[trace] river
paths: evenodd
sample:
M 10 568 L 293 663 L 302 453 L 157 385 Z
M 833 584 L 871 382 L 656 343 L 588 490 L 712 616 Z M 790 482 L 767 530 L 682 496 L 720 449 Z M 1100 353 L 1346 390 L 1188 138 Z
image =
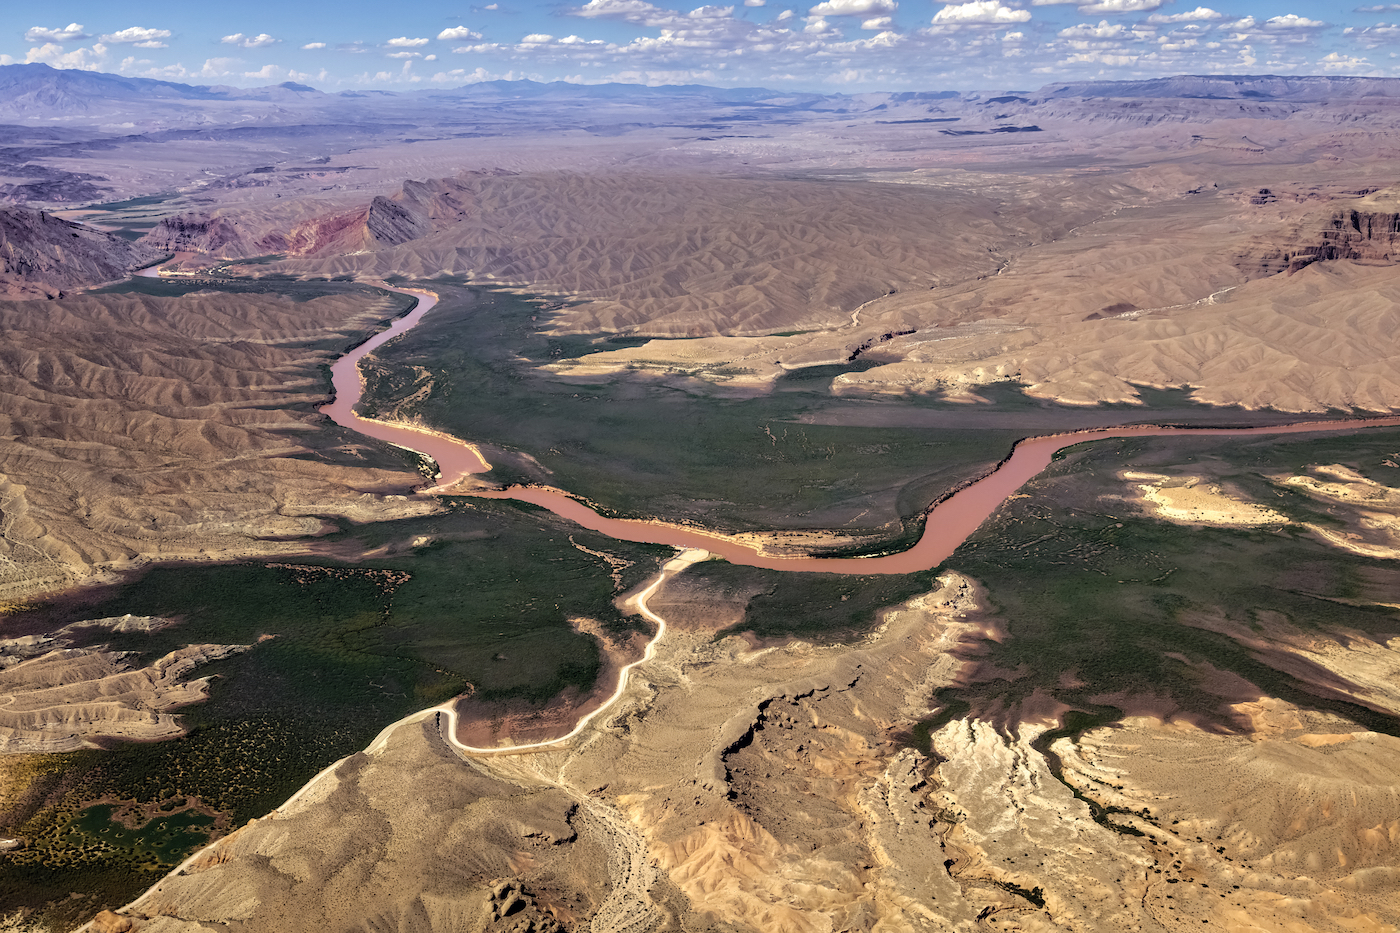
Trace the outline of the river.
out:
M 1027 438 L 1016 445 L 1012 455 L 991 473 L 937 503 L 927 514 L 924 534 L 913 547 L 893 555 L 859 558 L 773 557 L 725 536 L 659 522 L 608 518 L 563 492 L 543 487 L 511 487 L 502 491 L 471 491 L 477 497 L 511 499 L 536 504 L 581 526 L 621 540 L 703 549 L 736 564 L 786 571 L 856 574 L 901 574 L 930 569 L 944 562 L 1009 496 L 1048 465 L 1056 451 L 1078 443 L 1115 438 L 1180 435 L 1199 436 L 1254 436 L 1352 431 L 1400 425 L 1400 415 L 1374 418 L 1237 428 L 1192 428 L 1149 426 L 1116 427 Z M 414 327 L 437 302 L 437 296 L 423 290 L 390 288 L 420 299 L 416 308 L 342 357 L 331 366 L 336 399 L 319 410 L 342 426 L 432 458 L 440 468 L 438 483 L 423 493 L 443 493 L 465 477 L 491 469 L 478 450 L 467 442 L 424 428 L 363 418 L 354 412 L 365 388 L 358 361 L 381 345 Z

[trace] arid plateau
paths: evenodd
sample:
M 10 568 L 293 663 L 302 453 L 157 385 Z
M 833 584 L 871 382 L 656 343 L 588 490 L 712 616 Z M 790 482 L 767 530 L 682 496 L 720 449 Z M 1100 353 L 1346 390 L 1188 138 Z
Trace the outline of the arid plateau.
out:
M 806 933 L 1007 930 L 1383 933 L 1400 921 L 1400 79 L 1226 76 L 1054 84 L 1030 91 L 819 94 L 743 89 L 484 82 L 452 90 L 327 94 L 297 83 L 242 91 L 0 65 L 0 725 L 0 930 Z

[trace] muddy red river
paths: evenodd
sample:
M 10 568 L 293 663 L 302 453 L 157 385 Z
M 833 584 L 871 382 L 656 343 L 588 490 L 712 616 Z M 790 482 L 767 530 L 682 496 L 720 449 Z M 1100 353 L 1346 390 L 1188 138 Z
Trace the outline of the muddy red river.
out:
M 1352 431 L 1400 426 L 1400 417 L 1386 417 L 1245 428 L 1177 428 L 1154 426 L 1118 427 L 1029 438 L 1018 443 L 1011 456 L 992 473 L 936 504 L 928 513 L 924 533 L 915 546 L 897 554 L 859 558 L 767 557 L 748 546 L 716 534 L 662 523 L 604 517 L 579 500 L 557 490 L 535 487 L 514 487 L 501 491 L 468 493 L 482 497 L 515 499 L 541 506 L 577 524 L 621 540 L 704 549 L 737 564 L 789 571 L 859 574 L 901 574 L 937 567 L 1013 493 L 1048 465 L 1056 451 L 1075 444 L 1112 438 L 1177 435 L 1198 436 L 1254 436 Z M 364 389 L 357 362 L 368 353 L 414 326 L 437 301 L 436 296 L 418 290 L 392 289 L 419 298 L 417 308 L 337 361 L 332 368 L 336 400 L 320 410 L 342 426 L 430 457 L 440 466 L 439 485 L 423 492 L 440 493 L 470 475 L 490 469 L 477 450 L 464 441 L 426 429 L 362 418 L 353 411 Z

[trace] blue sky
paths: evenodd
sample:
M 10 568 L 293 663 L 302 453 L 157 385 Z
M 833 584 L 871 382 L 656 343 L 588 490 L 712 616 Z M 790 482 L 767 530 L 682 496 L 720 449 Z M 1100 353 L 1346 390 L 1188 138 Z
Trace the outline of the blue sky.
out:
M 496 78 L 661 84 L 696 83 L 845 92 L 916 89 L 1031 89 L 1060 80 L 1202 73 L 1400 75 L 1400 2 L 1351 6 L 1299 0 L 975 0 L 947 3 L 924 0 L 816 0 L 798 5 L 774 0 L 735 0 L 734 5 L 676 6 L 665 0 L 588 0 L 577 5 L 531 0 L 506 0 L 473 4 L 420 0 L 401 5 L 375 0 L 300 3 L 246 0 L 234 3 L 98 0 L 10 0 L 0 35 L 0 64 L 32 62 L 194 83 L 251 86 L 294 80 L 324 89 L 449 87 Z

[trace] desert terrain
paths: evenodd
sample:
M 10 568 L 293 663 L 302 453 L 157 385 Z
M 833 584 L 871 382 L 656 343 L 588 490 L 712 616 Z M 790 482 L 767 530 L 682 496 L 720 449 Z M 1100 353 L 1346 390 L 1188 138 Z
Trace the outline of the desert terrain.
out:
M 1399 413 L 1400 83 L 1386 79 L 1228 77 L 1051 85 L 1035 91 L 845 95 L 491 82 L 450 91 L 339 96 L 292 84 L 243 92 L 1 69 L 10 141 L 0 145 L 0 408 L 0 912 L 13 930 L 768 931 L 1077 930 L 1385 931 L 1400 926 L 1400 840 L 1394 772 L 1400 760 L 1400 432 L 1382 423 L 1323 434 L 1126 436 L 1069 446 L 939 562 L 898 574 L 860 573 L 858 559 L 909 549 L 935 502 L 998 466 L 1019 438 L 1141 422 L 1225 427 Z M 364 414 L 474 443 L 489 468 L 466 484 L 436 487 L 434 460 L 362 435 L 325 417 L 332 361 L 413 307 L 415 293 L 434 296 L 423 320 L 361 362 Z M 770 569 L 592 533 L 540 509 L 478 494 L 526 484 L 560 490 L 604 515 L 689 528 L 786 556 L 813 552 L 851 558 L 822 572 Z

